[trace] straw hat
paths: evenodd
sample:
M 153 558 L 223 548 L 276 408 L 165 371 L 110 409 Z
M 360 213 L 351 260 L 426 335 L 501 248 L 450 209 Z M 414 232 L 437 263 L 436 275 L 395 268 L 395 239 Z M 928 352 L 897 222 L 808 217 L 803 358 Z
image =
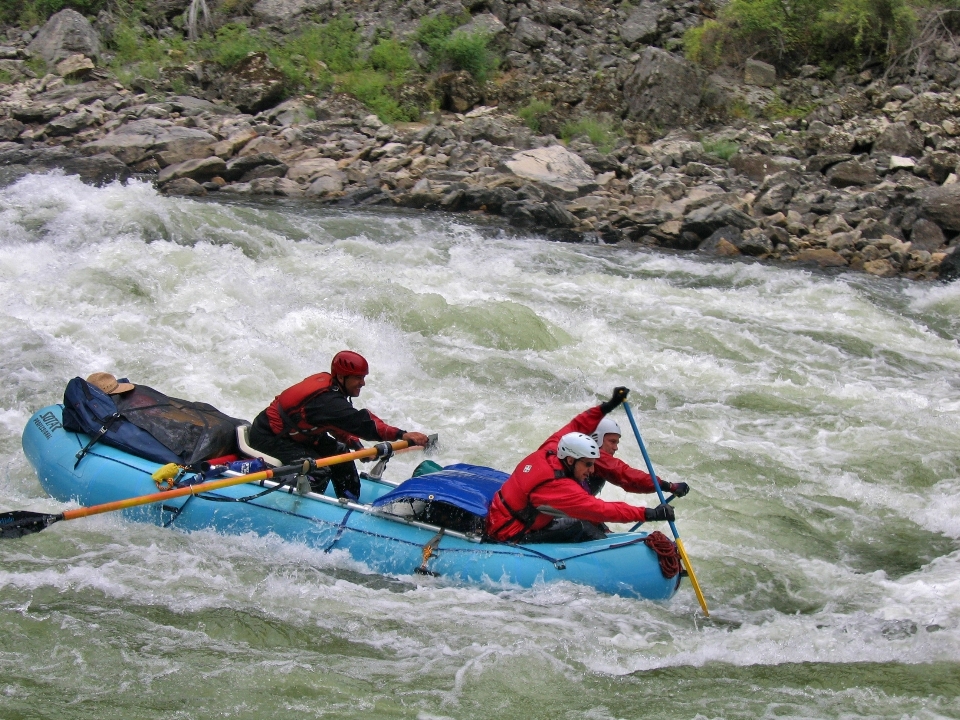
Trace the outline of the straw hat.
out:
M 97 372 L 92 374 L 87 378 L 87 382 L 95 386 L 107 394 L 120 394 L 134 389 L 136 385 L 126 382 L 120 383 L 114 375 L 104 372 Z

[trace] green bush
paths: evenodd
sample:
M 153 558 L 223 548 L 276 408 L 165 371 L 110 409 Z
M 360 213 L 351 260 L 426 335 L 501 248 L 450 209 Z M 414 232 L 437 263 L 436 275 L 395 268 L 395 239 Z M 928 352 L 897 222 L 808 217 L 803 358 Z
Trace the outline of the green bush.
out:
M 414 39 L 425 48 L 436 66 L 441 61 L 445 44 L 455 28 L 463 24 L 464 20 L 462 17 L 456 17 L 442 14 L 422 18 L 415 34 Z
M 265 51 L 268 46 L 263 36 L 253 32 L 243 24 L 237 23 L 230 23 L 220 28 L 213 37 L 207 36 L 196 42 L 195 51 L 200 55 L 226 68 L 232 68 L 250 53 Z
M 377 114 L 379 118 L 385 122 L 410 121 L 419 119 L 419 112 L 409 108 L 401 107 L 395 98 L 391 96 L 388 90 L 390 86 L 390 79 L 386 74 L 371 70 L 359 70 L 338 77 L 337 89 L 354 96 Z
M 738 152 L 739 148 L 739 144 L 729 140 L 718 140 L 714 141 L 704 141 L 702 144 L 705 153 L 716 156 L 725 161 L 729 160 L 732 156 Z
M 585 135 L 601 152 L 608 152 L 612 150 L 617 140 L 623 134 L 608 122 L 592 118 L 582 118 L 575 121 L 565 123 L 561 128 L 561 137 L 566 143 L 578 136 Z
M 457 70 L 464 70 L 471 74 L 478 83 L 483 84 L 488 80 L 499 64 L 499 60 L 489 47 L 490 36 L 486 33 L 467 33 L 459 31 L 452 34 L 443 45 L 443 56 Z
M 37 24 L 41 25 L 52 15 L 66 8 L 71 8 L 87 16 L 95 15 L 108 4 L 109 0 L 31 0 L 21 3 L 5 0 L 0 5 L 0 23 L 13 25 L 18 23 L 25 28 Z
M 414 69 L 416 64 L 410 53 L 409 47 L 405 44 L 393 39 L 379 41 L 370 52 L 369 60 L 373 69 L 389 73 L 395 76 L 400 76 Z
M 869 58 L 888 60 L 908 47 L 916 31 L 916 13 L 909 0 L 775 0 L 732 0 L 720 12 L 718 18 L 688 31 L 684 36 L 684 50 L 689 59 L 707 66 L 742 63 L 747 57 L 757 57 L 784 68 L 808 62 L 858 65 Z M 912 0 L 918 4 L 927 0 Z
M 523 120 L 529 129 L 535 132 L 539 132 L 542 118 L 552 110 L 552 105 L 548 102 L 536 99 L 531 99 L 527 105 L 517 111 L 517 115 Z

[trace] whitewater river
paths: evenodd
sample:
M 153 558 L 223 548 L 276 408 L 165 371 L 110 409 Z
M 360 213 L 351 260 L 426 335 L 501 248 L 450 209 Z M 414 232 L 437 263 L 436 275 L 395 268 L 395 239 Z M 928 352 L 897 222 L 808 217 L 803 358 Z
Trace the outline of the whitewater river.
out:
M 0 719 L 413 718 L 581 719 L 653 718 L 959 718 L 960 706 L 960 286 L 844 276 L 616 247 L 561 244 L 504 235 L 460 217 L 319 209 L 291 202 L 209 202 L 163 197 L 145 183 L 96 189 L 54 174 L 28 177 L 0 188 L 0 508 L 58 512 L 69 506 L 47 498 L 21 451 L 20 432 L 35 409 L 60 401 L 68 379 L 104 370 L 251 420 L 283 387 L 327 367 L 333 352 L 347 347 L 365 354 L 373 369 L 359 402 L 396 426 L 441 434 L 440 463 L 481 463 L 507 470 L 572 417 L 626 384 L 653 463 L 663 478 L 688 481 L 693 491 L 677 505 L 678 524 L 712 612 L 705 620 L 688 582 L 668 604 L 624 599 L 566 583 L 527 588 L 461 586 L 433 578 L 376 576 L 348 558 L 266 538 L 181 532 L 127 522 L 115 513 L 61 523 L 28 538 L 0 541 Z M 625 430 L 620 457 L 637 466 L 643 461 L 621 410 L 616 413 Z M 421 459 L 407 454 L 393 460 L 387 476 L 402 480 Z

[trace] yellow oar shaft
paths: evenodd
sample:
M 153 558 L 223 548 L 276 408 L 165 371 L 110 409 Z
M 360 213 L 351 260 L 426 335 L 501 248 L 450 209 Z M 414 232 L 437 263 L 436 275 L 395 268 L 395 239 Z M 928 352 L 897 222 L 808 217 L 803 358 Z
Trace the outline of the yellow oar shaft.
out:
M 284 474 L 294 473 L 299 466 L 285 466 L 284 468 L 270 469 L 260 472 L 213 481 L 102 504 L 65 511 L 62 515 L 64 521 L 153 503 L 173 498 L 198 494 L 236 485 L 273 478 L 279 470 L 284 470 Z M 352 452 L 311 461 L 311 468 L 319 468 L 363 458 L 375 456 L 378 452 L 375 446 Z M 407 448 L 409 444 L 407 441 L 395 441 L 390 444 L 395 451 Z

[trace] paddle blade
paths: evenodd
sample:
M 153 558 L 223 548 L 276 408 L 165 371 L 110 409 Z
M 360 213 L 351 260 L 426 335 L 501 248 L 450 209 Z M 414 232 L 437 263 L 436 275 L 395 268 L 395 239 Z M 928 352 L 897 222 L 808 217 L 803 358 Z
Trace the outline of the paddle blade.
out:
M 18 538 L 42 531 L 51 524 L 61 519 L 62 515 L 45 514 L 26 511 L 12 511 L 0 514 L 0 538 Z
M 681 539 L 678 536 L 675 541 L 682 561 L 704 614 L 707 617 L 709 617 L 709 611 L 704 597 L 684 547 Z

